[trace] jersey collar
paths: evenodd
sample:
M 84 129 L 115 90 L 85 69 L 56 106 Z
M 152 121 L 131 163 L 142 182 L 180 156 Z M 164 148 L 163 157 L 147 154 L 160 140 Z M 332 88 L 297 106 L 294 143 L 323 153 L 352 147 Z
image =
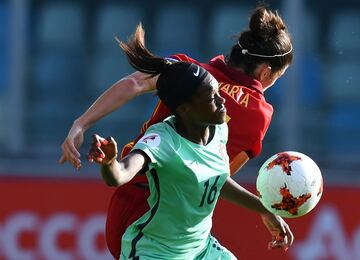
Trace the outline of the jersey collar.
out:
M 263 94 L 264 90 L 263 92 L 262 84 L 257 80 L 234 68 L 227 65 L 224 60 L 224 56 L 222 54 L 211 59 L 210 64 L 215 67 L 219 69 L 221 71 L 228 77 L 238 82 L 247 87 L 253 88 L 254 89 L 260 93 Z

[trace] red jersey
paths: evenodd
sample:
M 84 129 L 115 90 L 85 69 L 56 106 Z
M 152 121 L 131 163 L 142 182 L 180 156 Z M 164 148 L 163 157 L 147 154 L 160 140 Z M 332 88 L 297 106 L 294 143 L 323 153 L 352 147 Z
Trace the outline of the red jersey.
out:
M 262 141 L 264 137 L 272 118 L 273 109 L 271 105 L 267 103 L 263 94 L 263 90 L 260 82 L 248 76 L 242 72 L 225 64 L 223 55 L 215 57 L 208 63 L 201 63 L 183 54 L 177 54 L 170 57 L 177 60 L 194 63 L 206 69 L 218 80 L 220 95 L 226 100 L 225 105 L 227 109 L 227 120 L 229 131 L 227 150 L 231 162 L 240 152 L 245 151 L 250 159 L 260 154 L 262 147 Z M 151 125 L 162 121 L 171 114 L 170 110 L 160 101 L 159 101 L 151 117 L 143 126 L 141 130 L 142 135 L 147 129 Z M 122 157 L 129 153 L 134 144 L 142 136 L 139 136 L 136 140 L 128 144 L 123 148 Z

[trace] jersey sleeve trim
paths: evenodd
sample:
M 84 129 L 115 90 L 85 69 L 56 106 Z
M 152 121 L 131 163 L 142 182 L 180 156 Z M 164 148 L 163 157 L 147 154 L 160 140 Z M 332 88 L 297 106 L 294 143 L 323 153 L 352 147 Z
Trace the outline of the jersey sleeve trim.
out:
M 140 145 L 142 144 L 138 145 L 137 145 L 133 147 L 132 151 L 133 151 L 139 150 L 145 153 L 149 158 L 152 164 L 153 163 L 157 163 L 157 161 L 153 154 L 153 152 L 145 145 Z

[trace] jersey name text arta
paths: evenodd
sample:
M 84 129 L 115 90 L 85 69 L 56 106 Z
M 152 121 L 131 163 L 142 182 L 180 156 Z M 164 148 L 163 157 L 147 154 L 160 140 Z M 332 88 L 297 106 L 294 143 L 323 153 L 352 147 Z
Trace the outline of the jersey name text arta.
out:
M 237 85 L 226 84 L 222 82 L 219 82 L 219 89 L 225 92 L 229 95 L 241 105 L 245 106 L 246 108 L 248 105 L 249 100 L 250 96 L 249 93 L 244 93 L 241 87 Z

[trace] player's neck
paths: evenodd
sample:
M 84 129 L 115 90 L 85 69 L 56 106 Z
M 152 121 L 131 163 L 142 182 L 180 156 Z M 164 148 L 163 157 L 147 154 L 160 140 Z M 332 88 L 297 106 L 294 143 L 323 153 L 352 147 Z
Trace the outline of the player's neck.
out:
M 215 126 L 195 124 L 188 123 L 184 124 L 183 122 L 177 120 L 175 123 L 175 127 L 178 134 L 179 134 L 190 141 L 200 145 L 207 145 L 212 139 L 214 135 Z

